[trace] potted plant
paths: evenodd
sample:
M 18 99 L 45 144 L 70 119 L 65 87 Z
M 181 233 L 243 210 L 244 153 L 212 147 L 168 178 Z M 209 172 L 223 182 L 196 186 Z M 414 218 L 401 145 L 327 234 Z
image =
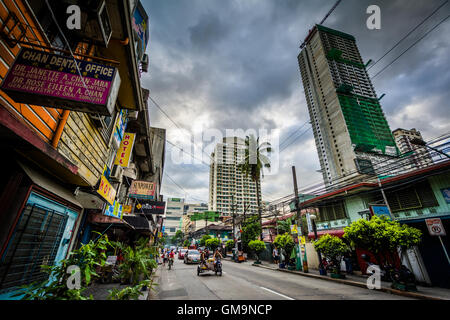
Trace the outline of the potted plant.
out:
M 259 240 L 253 240 L 249 242 L 249 247 L 255 254 L 257 258 L 257 260 L 253 263 L 256 264 L 261 264 L 261 262 L 258 255 L 266 249 L 265 243 L 263 241 Z
M 339 237 L 333 236 L 329 234 L 325 234 L 313 243 L 316 250 L 321 252 L 325 257 L 332 262 L 332 269 L 331 278 L 345 278 L 345 275 L 341 274 L 341 263 L 343 256 L 350 249 Z
M 278 267 L 283 268 L 287 265 L 289 265 L 288 260 L 289 262 L 289 257 L 295 245 L 291 235 L 287 232 L 279 235 L 278 234 L 273 243 L 279 250 L 283 250 L 284 252 L 285 261 L 281 262 L 280 260 L 280 266 Z

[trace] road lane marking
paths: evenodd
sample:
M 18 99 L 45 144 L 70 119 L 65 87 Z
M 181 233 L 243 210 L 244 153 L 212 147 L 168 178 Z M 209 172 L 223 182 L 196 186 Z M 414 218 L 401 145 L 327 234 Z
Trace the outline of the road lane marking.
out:
M 272 293 L 276 294 L 285 298 L 289 300 L 295 300 L 295 299 L 282 294 L 272 290 L 264 287 L 259 287 L 261 288 Z

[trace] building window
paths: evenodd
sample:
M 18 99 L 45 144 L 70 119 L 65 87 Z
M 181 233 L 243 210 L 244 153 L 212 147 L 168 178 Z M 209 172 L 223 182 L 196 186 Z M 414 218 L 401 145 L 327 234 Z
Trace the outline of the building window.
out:
M 428 181 L 424 181 L 413 186 L 399 190 L 395 190 L 391 192 L 387 192 L 386 195 L 390 207 L 393 212 L 416 209 L 439 206 L 430 185 L 429 185 Z

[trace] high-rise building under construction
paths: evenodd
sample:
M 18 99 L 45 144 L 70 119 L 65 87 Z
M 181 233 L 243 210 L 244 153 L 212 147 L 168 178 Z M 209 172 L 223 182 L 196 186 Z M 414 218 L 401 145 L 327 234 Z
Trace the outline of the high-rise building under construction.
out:
M 398 150 L 374 89 L 363 62 L 353 36 L 316 24 L 310 31 L 302 46 L 298 59 L 303 85 L 323 176 L 326 186 L 338 185 L 361 178 L 361 174 L 383 174 L 387 164 L 394 163 L 398 154 Z

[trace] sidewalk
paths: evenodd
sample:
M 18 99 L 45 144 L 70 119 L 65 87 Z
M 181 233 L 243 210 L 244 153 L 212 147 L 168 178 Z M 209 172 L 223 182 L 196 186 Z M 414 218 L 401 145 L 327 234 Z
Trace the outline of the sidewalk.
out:
M 324 276 L 320 275 L 318 270 L 314 269 L 309 269 L 307 273 L 300 271 L 284 269 L 280 269 L 277 264 L 270 263 L 265 261 L 258 265 L 253 265 L 254 260 L 250 259 L 244 263 L 249 263 L 256 267 L 264 268 L 276 271 L 290 273 L 313 278 L 336 282 L 348 285 L 356 286 L 368 289 L 366 284 L 367 276 L 350 275 L 346 275 L 346 279 L 335 279 L 328 276 Z M 381 281 L 381 289 L 377 290 L 394 294 L 418 299 L 435 300 L 450 300 L 450 289 L 435 287 L 431 287 L 417 286 L 417 292 L 403 291 L 390 288 L 391 282 Z M 231 258 L 227 257 L 226 260 L 231 261 Z

